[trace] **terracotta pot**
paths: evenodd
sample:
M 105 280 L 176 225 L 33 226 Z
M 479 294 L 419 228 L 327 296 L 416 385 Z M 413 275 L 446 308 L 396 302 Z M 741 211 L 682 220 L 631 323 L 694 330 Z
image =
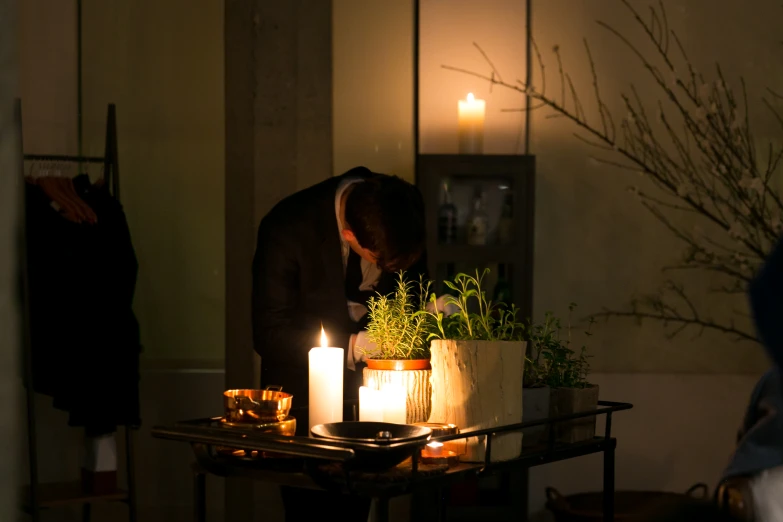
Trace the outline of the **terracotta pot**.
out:
M 396 360 L 368 359 L 366 362 L 368 368 L 375 370 L 392 370 L 396 371 L 409 370 L 429 370 L 431 367 L 429 359 Z

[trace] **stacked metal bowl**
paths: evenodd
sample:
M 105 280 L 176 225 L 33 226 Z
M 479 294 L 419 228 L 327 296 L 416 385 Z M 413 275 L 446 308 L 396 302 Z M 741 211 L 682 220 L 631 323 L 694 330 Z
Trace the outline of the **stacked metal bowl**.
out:
M 276 386 L 270 386 L 265 389 L 238 389 L 228 390 L 223 393 L 224 411 L 224 416 L 219 424 L 227 429 L 251 431 L 256 434 L 260 433 L 273 435 L 288 436 L 294 436 L 296 432 L 296 419 L 289 415 L 292 405 L 293 395 L 282 391 L 282 387 Z M 217 450 L 222 454 L 244 457 L 263 457 L 267 456 L 254 451 L 248 451 L 222 447 Z

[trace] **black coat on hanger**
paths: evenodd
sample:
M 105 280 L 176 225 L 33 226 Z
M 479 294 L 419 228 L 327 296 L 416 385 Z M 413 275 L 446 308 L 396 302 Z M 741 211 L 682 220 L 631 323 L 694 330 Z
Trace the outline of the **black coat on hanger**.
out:
M 98 216 L 97 224 L 77 224 L 64 219 L 52 206 L 50 201 L 37 186 L 28 185 L 26 191 L 27 243 L 33 384 L 36 391 L 53 397 L 55 407 L 70 412 L 69 425 L 84 426 L 89 436 L 113 432 L 118 424 L 139 425 L 139 361 L 140 347 L 139 326 L 132 309 L 138 266 L 127 222 L 121 206 L 106 189 L 91 186 L 85 175 L 74 180 L 77 192 Z

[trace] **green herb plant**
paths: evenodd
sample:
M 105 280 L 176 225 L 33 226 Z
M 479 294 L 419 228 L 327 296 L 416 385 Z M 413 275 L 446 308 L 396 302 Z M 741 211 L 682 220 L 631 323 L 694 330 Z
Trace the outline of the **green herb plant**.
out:
M 546 386 L 548 377 L 550 357 L 544 354 L 550 354 L 559 350 L 560 346 L 559 332 L 560 328 L 560 321 L 550 312 L 546 312 L 543 324 L 534 324 L 529 319 L 526 331 L 527 350 L 523 381 L 523 388 L 534 388 Z
M 418 285 L 406 279 L 404 272 L 399 272 L 395 291 L 389 295 L 379 295 L 371 297 L 368 303 L 369 322 L 367 328 L 367 338 L 377 346 L 374 350 L 364 352 L 369 359 L 384 360 L 398 360 L 429 359 L 429 337 L 431 326 L 429 315 L 425 310 L 429 290 L 431 283 L 420 278 Z
M 572 338 L 571 314 L 577 305 L 572 302 L 569 306 L 569 318 L 565 333 L 565 339 L 561 338 L 561 322 L 551 314 L 547 312 L 544 324 L 532 328 L 529 341 L 534 345 L 532 353 L 535 358 L 533 366 L 538 367 L 538 372 L 528 378 L 533 382 L 537 380 L 553 388 L 584 388 L 592 386 L 586 379 L 590 368 L 588 360 L 587 349 L 583 344 L 578 353 L 571 348 Z M 590 319 L 589 325 L 585 333 L 588 337 L 592 335 L 591 330 L 594 320 Z
M 441 312 L 427 312 L 434 324 L 431 328 L 430 339 L 507 341 L 523 340 L 525 327 L 517 318 L 518 310 L 513 304 L 509 307 L 489 301 L 482 286 L 489 269 L 485 269 L 481 274 L 477 269 L 475 277 L 461 272 L 453 280 L 443 282 L 453 293 L 445 296 L 446 304 L 456 306 L 457 312 L 447 317 Z M 430 303 L 435 303 L 437 296 L 433 293 L 430 297 Z

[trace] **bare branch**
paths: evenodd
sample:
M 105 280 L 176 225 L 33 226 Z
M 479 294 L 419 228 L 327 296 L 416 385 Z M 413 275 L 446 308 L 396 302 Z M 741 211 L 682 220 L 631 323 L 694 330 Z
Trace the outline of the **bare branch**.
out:
M 654 187 L 645 193 L 634 187 L 632 191 L 659 222 L 685 246 L 683 261 L 664 266 L 663 271 L 694 270 L 717 275 L 719 281 L 709 289 L 729 297 L 745 291 L 747 284 L 783 230 L 783 201 L 778 184 L 772 181 L 783 163 L 783 148 L 771 139 L 761 160 L 752 130 L 746 81 L 741 77 L 736 91 L 729 86 L 719 64 L 708 79 L 696 70 L 676 32 L 670 26 L 662 0 L 649 7 L 649 16 L 642 17 L 630 0 L 618 0 L 626 9 L 649 46 L 636 46 L 629 37 L 603 21 L 596 22 L 624 45 L 647 71 L 659 96 L 642 98 L 633 84 L 620 98 L 625 118 L 612 113 L 599 88 L 599 77 L 588 41 L 583 42 L 592 83 L 592 106 L 598 113 L 597 124 L 589 120 L 573 78 L 564 68 L 559 46 L 553 47 L 561 91 L 548 96 L 545 66 L 537 45 L 533 45 L 541 73 L 539 86 L 504 82 L 484 51 L 474 43 L 491 70 L 489 75 L 449 66 L 444 67 L 523 94 L 535 101 L 523 109 L 503 109 L 507 113 L 550 108 L 547 118 L 561 117 L 575 125 L 575 138 L 601 152 L 601 157 L 591 157 L 595 162 L 643 175 Z M 631 311 L 606 311 L 610 315 L 656 319 L 672 326 L 675 334 L 685 330 L 717 330 L 745 340 L 756 340 L 753 334 L 734 327 L 733 321 L 714 321 L 698 311 L 680 286 L 670 283 L 657 298 L 647 298 L 642 308 L 635 300 Z M 689 231 L 678 216 L 700 219 L 710 233 Z M 761 99 L 770 116 L 783 128 L 783 116 L 769 99 Z M 683 76 L 679 74 L 669 47 L 673 40 L 678 63 L 684 62 Z M 771 88 L 767 90 L 773 101 L 783 100 L 781 92 Z
M 720 324 L 714 322 L 680 317 L 674 314 L 646 312 L 605 310 L 605 311 L 588 316 L 588 318 L 599 319 L 608 319 L 612 317 L 626 318 L 649 319 L 663 323 L 664 327 L 674 324 L 681 327 L 674 332 L 668 334 L 668 338 L 674 338 L 686 328 L 691 327 L 695 327 L 700 328 L 699 335 L 705 330 L 713 330 L 733 336 L 735 340 L 740 341 L 759 342 L 754 336 L 733 326 Z

